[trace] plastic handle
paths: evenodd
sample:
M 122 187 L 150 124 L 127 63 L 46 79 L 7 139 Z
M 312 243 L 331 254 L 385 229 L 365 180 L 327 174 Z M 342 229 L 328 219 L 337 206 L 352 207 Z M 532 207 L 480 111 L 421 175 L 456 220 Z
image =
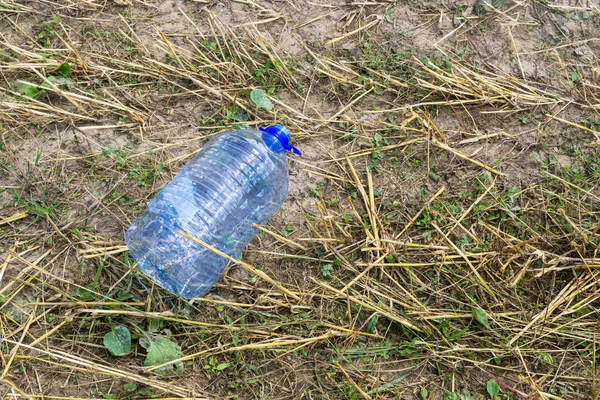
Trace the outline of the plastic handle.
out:
M 289 143 L 291 138 L 291 134 L 290 134 L 289 130 L 280 124 L 275 125 L 264 128 L 260 127 L 259 128 L 260 131 L 270 134 L 276 137 L 282 145 L 286 151 L 290 151 L 295 154 L 300 156 L 302 155 L 301 151 Z

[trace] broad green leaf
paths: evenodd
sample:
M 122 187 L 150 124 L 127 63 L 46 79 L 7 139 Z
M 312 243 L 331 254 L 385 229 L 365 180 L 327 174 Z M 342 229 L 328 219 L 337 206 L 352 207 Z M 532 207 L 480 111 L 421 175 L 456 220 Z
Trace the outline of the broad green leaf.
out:
M 163 364 L 183 357 L 183 353 L 179 349 L 177 345 L 169 339 L 165 337 L 157 335 L 148 335 L 140 340 L 140 345 L 147 350 L 147 355 L 143 365 L 148 366 L 154 366 Z M 184 369 L 183 362 L 180 361 L 154 370 L 155 374 L 164 375 L 182 374 Z
M 235 106 L 231 106 L 227 111 L 227 117 L 233 121 L 242 122 L 248 121 L 249 117 L 248 112 L 244 109 L 240 107 Z
M 67 62 L 65 62 L 60 65 L 57 71 L 59 74 L 65 77 L 68 76 L 71 70 L 71 67 L 69 63 Z
M 493 379 L 490 379 L 487 383 L 486 390 L 487 388 L 487 392 L 493 400 L 500 390 L 497 381 Z
M 52 85 L 49 83 L 51 83 L 54 85 L 56 85 L 56 77 L 52 76 L 48 76 L 47 79 L 42 82 L 40 86 L 46 90 L 48 90 L 52 91 Z
M 222 363 L 218 365 L 217 365 L 215 369 L 218 371 L 221 371 L 226 369 L 230 367 L 231 365 L 231 363 Z
M 389 8 L 385 10 L 385 18 L 387 22 L 392 23 L 392 15 L 394 11 L 394 9 L 393 8 Z
M 423 386 L 420 390 L 420 395 L 422 400 L 426 400 L 428 396 L 428 390 L 424 387 Z
M 127 392 L 133 392 L 137 390 L 137 385 L 131 382 L 130 382 L 126 384 L 125 385 L 124 387 Z
M 273 109 L 273 105 L 270 99 L 266 96 L 266 92 L 262 89 L 255 89 L 251 92 L 250 96 L 251 100 L 256 104 L 258 108 L 263 108 L 268 110 L 272 110 Z
M 22 95 L 33 98 L 37 98 L 40 94 L 40 89 L 28 83 L 24 82 L 19 84 L 16 88 L 16 92 Z
M 476 307 L 475 306 L 472 310 L 472 314 L 475 319 L 488 330 L 491 330 L 491 326 L 489 324 L 488 317 L 486 313 L 483 309 Z
M 129 330 L 124 326 L 119 325 L 114 327 L 112 331 L 107 333 L 104 337 L 104 345 L 112 355 L 116 356 L 122 356 L 128 354 L 130 350 L 131 346 L 131 336 Z

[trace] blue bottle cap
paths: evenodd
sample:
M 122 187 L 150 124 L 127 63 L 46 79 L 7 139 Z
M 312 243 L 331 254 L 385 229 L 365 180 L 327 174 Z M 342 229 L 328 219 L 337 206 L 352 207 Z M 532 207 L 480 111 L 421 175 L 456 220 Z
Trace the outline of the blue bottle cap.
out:
M 298 149 L 289 143 L 291 139 L 291 135 L 288 129 L 284 127 L 284 126 L 280 124 L 275 125 L 264 128 L 260 127 L 259 128 L 260 131 L 270 134 L 276 137 L 286 151 L 290 151 L 297 155 L 301 156 L 302 154 L 299 149 Z

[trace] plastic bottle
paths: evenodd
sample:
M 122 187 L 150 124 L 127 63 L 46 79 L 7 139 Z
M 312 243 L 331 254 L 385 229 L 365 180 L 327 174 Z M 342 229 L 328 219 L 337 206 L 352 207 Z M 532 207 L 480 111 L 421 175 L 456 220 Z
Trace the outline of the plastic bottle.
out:
M 226 259 L 181 235 L 177 230 L 186 232 L 232 257 L 239 257 L 246 246 L 259 231 L 251 225 L 265 223 L 281 206 L 287 195 L 288 187 L 288 174 L 286 150 L 301 154 L 296 148 L 290 145 L 290 132 L 278 124 L 258 131 L 243 129 L 222 133 L 214 136 L 168 185 L 164 187 L 148 205 L 146 210 L 131 224 L 126 233 L 126 240 L 129 250 L 141 270 L 162 287 L 186 299 L 204 296 L 219 279 L 228 263 Z

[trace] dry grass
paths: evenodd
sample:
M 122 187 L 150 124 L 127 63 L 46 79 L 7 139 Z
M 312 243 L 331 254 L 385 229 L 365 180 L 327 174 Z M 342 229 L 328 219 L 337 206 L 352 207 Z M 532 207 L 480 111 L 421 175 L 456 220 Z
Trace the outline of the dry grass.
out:
M 545 49 L 559 70 L 580 72 L 574 86 L 548 87 L 525 77 L 519 52 L 520 73 L 513 75 L 459 56 L 442 42 L 436 54 L 404 53 L 368 43 L 366 35 L 384 26 L 389 2 L 368 6 L 346 5 L 344 34 L 336 34 L 326 46 L 354 39 L 363 51 L 357 56 L 302 42 L 302 55 L 285 54 L 260 29 L 260 25 L 286 18 L 285 13 L 248 1 L 236 1 L 253 10 L 253 23 L 224 24 L 207 8 L 172 10 L 186 34 L 160 30 L 154 16 L 156 5 L 140 0 L 114 5 L 93 1 L 17 5 L 0 1 L 0 326 L 2 338 L 2 398 L 337 398 L 341 399 L 412 398 L 455 398 L 464 388 L 484 399 L 487 380 L 498 381 L 502 398 L 598 399 L 597 338 L 600 300 L 598 246 L 600 240 L 598 124 L 588 122 L 598 114 L 600 77 L 592 61 L 575 65 L 561 58 L 558 45 Z M 123 232 L 154 194 L 176 174 L 210 136 L 240 122 L 255 127 L 276 121 L 287 125 L 306 157 L 291 160 L 291 197 L 247 251 L 243 262 L 233 261 L 228 274 L 206 298 L 185 302 L 158 288 L 137 271 L 123 241 Z M 160 365 L 143 366 L 145 351 L 137 342 L 152 330 L 177 341 L 184 356 Z M 512 22 L 512 8 L 492 9 L 483 17 L 472 17 L 443 39 L 460 38 L 494 21 Z M 131 354 L 116 358 L 103 347 L 103 337 L 115 325 L 125 325 L 133 334 Z M 248 100 L 251 89 L 272 89 L 273 111 L 259 110 Z M 158 376 L 158 369 L 184 361 L 183 376 Z M 41 90 L 36 98 L 17 93 L 18 83 Z M 57 81 L 57 71 L 65 62 L 71 66 L 67 81 Z M 568 137 L 559 157 L 550 150 Z M 511 131 L 493 126 L 497 115 Z M 445 128 L 448 114 L 460 127 Z M 591 9 L 589 21 L 598 24 L 598 12 Z

